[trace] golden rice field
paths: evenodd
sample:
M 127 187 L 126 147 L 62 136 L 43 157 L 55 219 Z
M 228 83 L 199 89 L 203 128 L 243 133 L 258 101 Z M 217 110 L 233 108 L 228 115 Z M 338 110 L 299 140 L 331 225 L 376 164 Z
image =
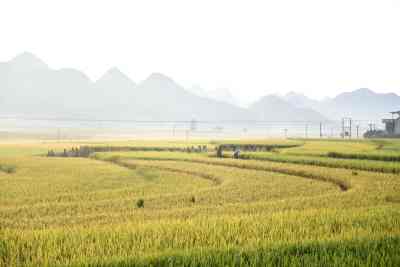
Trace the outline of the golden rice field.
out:
M 199 140 L 188 143 L 179 141 L 72 141 L 60 143 L 54 142 L 8 142 L 0 144 L 0 266 L 252 266 L 400 266 L 400 158 L 400 140 L 272 140 Z M 118 151 L 93 153 L 88 157 L 46 157 L 49 149 L 57 151 L 86 145 L 116 147 L 143 148 L 143 151 Z M 241 159 L 232 159 L 232 151 L 224 151 L 223 159 L 216 157 L 215 148 L 222 144 L 244 145 L 249 144 L 268 145 L 273 147 L 268 151 L 241 151 Z M 207 145 L 208 151 L 196 152 L 170 151 L 166 148 L 184 148 Z M 153 151 L 153 148 L 165 148 L 161 151 Z

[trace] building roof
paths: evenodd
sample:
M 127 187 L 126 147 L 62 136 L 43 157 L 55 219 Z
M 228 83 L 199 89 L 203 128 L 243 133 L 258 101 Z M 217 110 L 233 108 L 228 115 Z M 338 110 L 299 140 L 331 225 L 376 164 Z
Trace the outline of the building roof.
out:
M 400 115 L 400 110 L 398 111 L 389 112 L 392 114 L 396 114 Z
M 394 119 L 382 119 L 382 122 L 385 123 L 392 123 L 396 120 Z

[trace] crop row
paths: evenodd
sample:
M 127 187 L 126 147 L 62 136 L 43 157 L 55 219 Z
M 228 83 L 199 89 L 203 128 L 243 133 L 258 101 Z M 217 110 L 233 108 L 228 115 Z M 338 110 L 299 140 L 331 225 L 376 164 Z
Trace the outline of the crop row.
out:
M 168 157 L 166 152 L 162 158 L 153 157 L 154 154 L 149 154 L 151 158 L 146 158 L 146 153 L 145 152 L 141 153 L 134 153 L 128 154 L 132 157 L 138 159 L 165 160 L 184 161 L 182 162 L 188 161 L 192 162 L 218 166 L 222 166 L 234 168 L 272 172 L 296 176 L 309 179 L 313 179 L 321 181 L 328 182 L 332 183 L 338 186 L 341 190 L 345 191 L 350 188 L 350 184 L 346 180 L 339 177 L 330 176 L 328 172 L 323 174 L 311 170 L 308 170 L 294 166 L 278 164 L 271 162 L 268 164 L 262 164 L 262 162 L 250 162 L 234 160 L 212 158 L 202 157 L 200 156 L 187 158 L 182 156 L 178 153 L 173 153 L 169 155 L 173 156 L 169 158 Z M 116 156 L 111 154 L 110 157 Z M 96 156 L 99 158 L 102 156 Z
M 370 160 L 384 161 L 391 162 L 399 162 L 400 160 L 400 155 L 396 154 L 384 154 L 364 153 L 347 153 L 333 152 L 329 152 L 328 151 L 327 156 L 331 158 L 348 159 Z
M 385 173 L 392 173 L 396 174 L 400 173 L 400 164 L 393 162 L 386 162 L 367 160 L 347 159 L 331 158 L 312 156 L 294 155 L 275 153 L 241 153 L 240 158 L 245 159 L 263 160 L 267 161 L 298 164 L 303 164 L 315 166 L 320 166 L 334 168 L 340 168 L 356 170 L 360 170 L 376 172 Z M 231 155 L 225 155 L 228 157 Z

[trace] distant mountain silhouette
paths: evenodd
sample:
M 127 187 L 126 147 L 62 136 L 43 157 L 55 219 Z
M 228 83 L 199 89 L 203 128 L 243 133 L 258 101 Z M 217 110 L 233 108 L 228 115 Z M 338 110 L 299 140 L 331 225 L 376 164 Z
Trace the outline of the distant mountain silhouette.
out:
M 78 71 L 70 69 L 51 70 L 48 66 L 35 56 L 29 53 L 23 53 L 10 61 L 1 65 L 0 70 L 0 87 L 3 104 L 0 112 L 10 114 L 21 114 L 29 116 L 34 115 L 48 115 L 50 110 L 55 116 L 64 113 L 70 115 L 76 115 L 77 108 L 81 108 L 86 101 L 86 95 L 91 82 L 86 75 Z
M 357 120 L 378 120 L 390 116 L 389 112 L 395 110 L 400 110 L 400 96 L 394 93 L 377 93 L 367 88 L 361 88 L 353 91 L 342 93 L 333 98 L 326 98 L 320 101 L 313 100 L 301 94 L 290 92 L 281 98 L 295 106 L 300 107 L 311 108 L 317 111 L 327 117 L 336 120 L 338 120 L 344 117 L 350 117 Z
M 101 77 L 91 85 L 92 89 L 93 103 L 92 105 L 97 115 L 102 115 L 99 117 L 127 117 L 130 112 L 130 105 L 139 105 L 136 96 L 136 90 L 137 84 L 116 67 L 110 69 Z
M 202 97 L 197 96 L 184 89 L 167 76 L 159 73 L 154 73 L 137 85 L 128 77 L 116 68 L 109 69 L 99 80 L 94 82 L 90 81 L 87 76 L 77 70 L 69 69 L 53 70 L 35 56 L 29 53 L 23 53 L 10 61 L 0 64 L 0 98 L 3 104 L 0 110 L 0 114 L 8 114 L 30 116 L 44 115 L 54 117 L 78 117 L 102 119 L 114 118 L 119 119 L 152 120 L 245 120 L 250 118 L 250 114 L 247 110 L 225 103 Z
M 220 88 L 208 92 L 210 98 L 220 101 L 228 103 L 234 105 L 239 106 L 239 100 L 235 98 L 229 89 L 224 88 Z
M 314 108 L 318 105 L 318 101 L 311 99 L 304 95 L 305 94 L 297 93 L 292 91 L 283 96 L 283 99 L 294 106 L 298 107 L 299 108 Z
M 326 121 L 327 118 L 315 111 L 311 109 L 307 108 L 298 108 L 287 102 L 280 97 L 273 95 L 265 96 L 256 102 L 252 104 L 249 108 L 257 118 L 258 120 L 275 121 Z
M 201 97 L 210 98 L 208 92 L 198 85 L 193 85 L 193 86 L 186 88 L 185 89 L 192 93 L 193 94 L 194 94 Z
M 240 106 L 238 99 L 236 99 L 230 91 L 231 90 L 222 88 L 209 91 L 207 91 L 202 88 L 198 86 L 193 86 L 189 88 L 188 87 L 188 91 L 198 96 L 208 98 L 233 105 L 238 106 Z
M 247 110 L 225 103 L 203 97 L 200 97 L 186 90 L 170 78 L 160 73 L 153 73 L 145 80 L 138 85 L 137 90 L 137 96 L 144 105 L 145 110 L 145 114 L 153 119 L 158 119 L 169 118 L 177 120 L 186 120 L 191 118 L 205 120 L 245 120 L 250 118 L 250 114 Z
M 388 116 L 390 111 L 396 110 L 400 110 L 400 96 L 393 93 L 378 93 L 366 88 L 362 88 L 351 92 L 342 93 L 332 99 L 324 100 L 315 107 L 318 111 L 331 118 L 338 119 L 345 116 L 355 118 L 353 119 L 372 120 L 378 120 Z
M 22 72 L 26 71 L 30 72 L 33 70 L 39 70 L 48 69 L 48 67 L 46 63 L 45 63 L 41 60 L 31 53 L 27 52 L 25 52 L 20 54 L 15 57 L 9 62 L 9 66 L 12 72 L 13 71 Z
M 388 112 L 400 109 L 400 96 L 393 93 L 385 94 L 376 93 L 369 89 L 360 89 L 350 92 L 340 94 L 334 98 L 328 98 L 321 101 L 313 100 L 301 94 L 291 92 L 282 97 L 270 95 L 262 98 L 246 109 L 237 106 L 236 100 L 228 90 L 205 91 L 198 87 L 186 90 L 172 79 L 160 73 L 153 73 L 145 80 L 137 84 L 117 68 L 110 69 L 99 79 L 93 82 L 82 72 L 72 69 L 66 69 L 54 70 L 33 54 L 25 52 L 6 62 L 0 63 L 0 115 L 11 115 L 108 119 L 153 120 L 209 120 L 216 121 L 221 120 L 230 121 L 253 120 L 288 121 L 320 121 L 328 119 L 339 119 L 345 116 L 349 116 L 358 119 L 376 120 L 388 116 Z

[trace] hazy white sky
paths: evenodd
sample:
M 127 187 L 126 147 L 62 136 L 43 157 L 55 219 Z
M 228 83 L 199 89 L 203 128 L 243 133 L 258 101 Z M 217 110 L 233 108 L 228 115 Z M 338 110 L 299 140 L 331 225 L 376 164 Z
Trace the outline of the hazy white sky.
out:
M 6 0 L 0 0 L 0 61 L 6 61 L 25 50 L 34 53 L 54 68 L 71 67 L 83 71 L 93 79 L 98 79 L 109 67 L 116 66 L 137 82 L 144 79 L 152 72 L 162 72 L 186 87 L 196 83 L 207 90 L 218 88 L 228 88 L 244 101 L 250 101 L 264 94 L 298 91 L 317 98 L 363 87 L 367 87 L 380 92 L 400 92 L 400 0 L 286 0 L 262 1 L 206 0 L 198 1 L 184 0 L 108 1 Z

